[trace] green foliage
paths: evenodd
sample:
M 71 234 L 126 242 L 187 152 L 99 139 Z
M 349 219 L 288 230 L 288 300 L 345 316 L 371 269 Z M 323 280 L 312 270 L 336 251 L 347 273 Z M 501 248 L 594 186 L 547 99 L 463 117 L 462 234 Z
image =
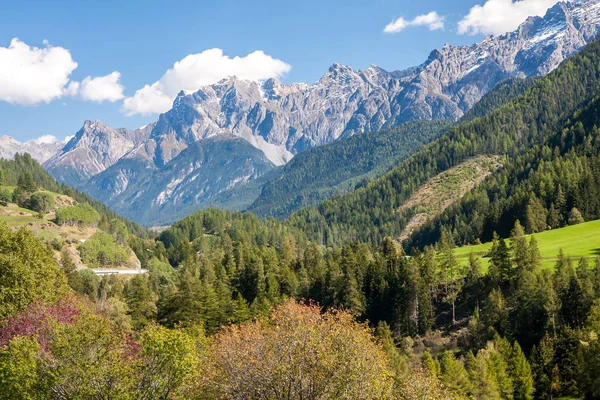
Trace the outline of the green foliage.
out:
M 28 193 L 34 192 L 37 190 L 37 186 L 33 179 L 31 173 L 27 172 L 23 172 L 19 177 L 18 181 L 17 182 L 17 187 L 25 192 L 30 192 Z
M 66 277 L 55 261 L 52 252 L 27 230 L 23 228 L 15 232 L 9 229 L 4 223 L 0 223 L 0 319 L 11 315 L 37 300 L 46 301 L 52 301 L 69 292 Z
M 148 284 L 147 278 L 142 275 L 137 275 L 129 281 L 125 288 L 124 297 L 130 311 L 129 314 L 131 317 L 134 329 L 140 329 L 146 326 L 155 319 L 157 310 L 153 293 Z
M 494 110 L 500 107 L 516 97 L 521 95 L 535 84 L 540 78 L 538 77 L 530 77 L 525 79 L 519 78 L 511 78 L 499 83 L 493 89 L 488 92 L 461 118 L 460 122 L 465 122 L 470 121 L 476 118 L 482 118 Z
M 48 389 L 54 392 L 64 393 L 66 398 L 127 398 L 132 377 L 131 372 L 123 361 L 126 349 L 124 339 L 110 328 L 110 324 L 104 319 L 96 315 L 82 314 L 74 324 L 55 324 L 51 336 L 50 351 L 55 361 L 44 365 L 43 375 L 51 377 Z
M 44 192 L 36 192 L 31 195 L 29 199 L 27 208 L 37 212 L 41 212 L 45 213 L 49 212 L 54 209 L 55 202 L 54 198 L 50 193 Z
M 100 220 L 100 215 L 92 206 L 86 203 L 62 207 L 56 210 L 56 222 L 58 225 L 77 226 L 95 226 Z
M 4 349 L 0 349 L 0 388 L 0 399 L 5 400 L 31 400 L 40 398 L 33 393 L 39 388 L 38 363 L 38 356 L 40 348 L 35 339 L 24 336 L 13 339 Z
M 467 372 L 461 360 L 457 360 L 452 352 L 448 351 L 445 351 L 441 360 L 441 374 L 440 376 L 441 380 L 446 386 L 450 390 L 459 395 L 469 395 L 472 391 L 472 386 Z
M 126 249 L 120 246 L 112 235 L 104 232 L 98 232 L 78 247 L 82 260 L 88 267 L 98 268 L 102 268 L 120 266 L 126 263 L 129 257 Z
M 7 204 L 8 203 L 12 201 L 12 194 L 8 189 L 4 188 L 0 188 L 0 205 L 6 206 Z
M 580 211 L 576 208 L 574 206 L 569 213 L 568 220 L 568 224 L 571 225 L 576 225 L 585 222 L 585 221 L 582 216 Z
M 178 330 L 170 330 L 160 326 L 151 325 L 142 332 L 140 342 L 142 356 L 137 368 L 137 372 L 142 378 L 136 383 L 138 398 L 168 399 L 177 389 L 181 387 L 188 376 L 199 367 L 199 350 L 198 345 L 203 345 L 204 337 L 202 330 L 194 329 L 189 331 L 194 333 L 194 338 L 186 332 Z
M 514 389 L 514 393 L 513 398 L 516 400 L 533 400 L 534 384 L 531 368 L 518 343 L 515 341 L 509 360 L 508 358 L 510 373 L 513 381 Z

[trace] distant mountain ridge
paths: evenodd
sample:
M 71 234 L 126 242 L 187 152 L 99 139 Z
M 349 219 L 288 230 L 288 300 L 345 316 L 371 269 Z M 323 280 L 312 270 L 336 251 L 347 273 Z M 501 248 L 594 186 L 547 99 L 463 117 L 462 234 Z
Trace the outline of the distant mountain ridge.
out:
M 32 140 L 22 143 L 9 136 L 0 136 L 0 158 L 9 160 L 14 158 L 17 153 L 21 154 L 26 153 L 30 154 L 33 159 L 40 163 L 45 162 L 59 151 L 65 146 L 65 142 L 61 142 L 53 140 L 49 141 Z
M 45 167 L 58 179 L 79 187 L 89 192 L 102 193 L 102 200 L 111 206 L 129 195 L 128 190 L 140 190 L 137 181 L 139 175 L 130 172 L 144 170 L 159 174 L 187 148 L 195 143 L 218 136 L 231 138 L 240 137 L 262 153 L 273 167 L 285 164 L 297 153 L 363 132 L 372 132 L 396 126 L 406 121 L 438 119 L 457 120 L 498 83 L 508 78 L 545 75 L 596 37 L 600 26 L 600 5 L 598 0 L 578 2 L 561 2 L 549 9 L 544 17 L 530 17 L 514 31 L 500 36 L 491 36 L 472 46 L 445 46 L 432 52 L 427 60 L 418 67 L 390 72 L 374 65 L 358 71 L 340 64 L 333 64 L 317 83 L 310 85 L 299 83 L 285 85 L 274 79 L 259 83 L 231 77 L 192 93 L 180 93 L 175 100 L 172 109 L 160 116 L 156 122 L 138 130 L 113 129 L 98 122 L 88 121 L 77 135 L 57 154 L 45 163 Z M 225 174 L 229 180 L 222 188 L 239 185 L 247 173 L 235 177 L 230 170 Z M 201 203 L 221 192 L 205 189 L 205 197 L 183 196 Z M 188 179 L 178 170 L 169 185 L 185 185 Z M 182 187 L 163 197 L 159 202 L 179 203 L 172 193 L 187 191 Z M 159 198 L 153 198 L 148 205 L 158 204 Z M 220 171 L 211 168 L 211 173 L 219 177 Z M 266 172 L 269 168 L 260 167 L 255 170 Z M 251 174 L 253 180 L 260 174 Z M 120 183 L 110 179 L 121 179 Z

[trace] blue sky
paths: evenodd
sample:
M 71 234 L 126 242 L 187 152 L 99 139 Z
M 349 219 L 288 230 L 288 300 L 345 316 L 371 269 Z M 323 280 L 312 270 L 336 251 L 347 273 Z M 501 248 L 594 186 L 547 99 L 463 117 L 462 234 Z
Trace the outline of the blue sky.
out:
M 191 90 L 218 77 L 222 71 L 232 71 L 247 78 L 260 80 L 270 76 L 279 77 L 284 83 L 317 81 L 334 61 L 357 69 L 376 64 L 388 70 L 402 69 L 422 63 L 432 50 L 445 44 L 470 44 L 480 40 L 486 34 L 511 30 L 516 20 L 533 13 L 542 14 L 555 0 L 525 0 L 515 4 L 510 0 L 424 0 L 416 1 L 384 0 L 222 1 L 80 1 L 22 1 L 4 2 L 0 23 L 0 135 L 10 135 L 21 141 L 51 134 L 61 139 L 76 132 L 86 119 L 98 119 L 114 127 L 136 128 L 156 119 L 156 111 L 164 109 L 177 89 Z M 187 66 L 183 63 L 161 80 L 167 71 L 187 56 Z M 148 84 L 148 93 L 135 93 Z

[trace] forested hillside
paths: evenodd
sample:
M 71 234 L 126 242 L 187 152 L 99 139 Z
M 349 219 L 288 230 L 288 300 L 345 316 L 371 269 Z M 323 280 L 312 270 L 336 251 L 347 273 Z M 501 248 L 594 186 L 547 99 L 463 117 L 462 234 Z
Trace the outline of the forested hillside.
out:
M 600 102 L 597 98 L 582 110 L 575 113 L 565 127 L 550 134 L 544 142 L 532 144 L 526 151 L 511 157 L 503 169 L 492 176 L 440 216 L 427 224 L 413 237 L 413 244 L 418 247 L 438 241 L 442 231 L 450 231 L 459 244 L 473 243 L 476 239 L 490 241 L 494 232 L 506 237 L 517 219 L 523 221 L 526 231 L 532 233 L 569 225 L 572 219 L 590 220 L 600 218 Z
M 348 192 L 359 186 L 364 186 L 369 180 L 384 174 L 393 166 L 403 160 L 426 144 L 442 135 L 452 124 L 447 121 L 417 121 L 404 124 L 391 130 L 371 133 L 357 134 L 348 139 L 340 140 L 328 145 L 310 149 L 299 154 L 287 164 L 276 172 L 263 187 L 259 197 L 247 209 L 261 217 L 268 216 L 283 218 L 304 207 L 316 205 L 320 202 L 337 194 Z
M 290 223 L 306 231 L 310 238 L 320 243 L 331 245 L 355 240 L 375 245 L 386 235 L 398 237 L 416 210 L 396 211 L 411 195 L 416 189 L 433 176 L 476 155 L 505 155 L 512 159 L 527 153 L 530 148 L 546 146 L 553 154 L 555 146 L 548 142 L 578 114 L 589 105 L 597 94 L 600 77 L 599 73 L 600 47 L 599 42 L 593 42 L 589 46 L 532 87 L 523 94 L 484 117 L 457 125 L 446 135 L 429 145 L 378 180 L 350 194 L 324 202 L 317 208 L 302 210 L 290 218 Z M 564 220 L 570 210 L 563 208 L 559 219 Z M 599 217 L 591 208 L 586 218 Z M 510 229 L 510 223 L 505 223 L 503 230 Z
M 478 102 L 461 118 L 460 122 L 467 122 L 477 118 L 483 117 L 492 111 L 498 108 L 522 94 L 539 80 L 539 77 L 519 78 L 517 77 L 508 79 L 500 83 L 482 97 L 482 99 Z

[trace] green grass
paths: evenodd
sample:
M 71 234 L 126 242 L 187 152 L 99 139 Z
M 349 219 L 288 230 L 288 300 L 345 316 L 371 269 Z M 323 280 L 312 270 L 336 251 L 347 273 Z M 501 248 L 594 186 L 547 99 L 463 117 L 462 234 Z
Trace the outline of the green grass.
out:
M 560 249 L 562 249 L 565 255 L 574 258 L 578 258 L 585 257 L 593 259 L 600 255 L 600 220 L 596 220 L 576 225 L 543 232 L 532 235 L 526 237 L 535 236 L 543 259 L 543 267 L 548 268 L 553 268 L 555 264 Z M 455 253 L 457 257 L 463 265 L 467 263 L 471 252 L 480 257 L 485 257 L 491 248 L 491 242 L 478 245 L 466 246 L 456 249 Z M 484 259 L 483 267 L 487 267 L 487 258 Z
M 19 207 L 15 203 L 11 203 L 6 207 L 0 207 L 0 211 L 3 209 L 7 209 L 16 212 L 22 213 L 24 215 L 0 215 L 0 222 L 5 222 L 10 227 L 20 228 L 21 227 L 25 227 L 33 232 L 37 236 L 44 240 L 50 240 L 60 235 L 60 228 L 56 227 L 49 227 L 46 225 L 42 230 L 42 225 L 49 222 L 47 218 L 42 219 L 38 218 L 37 213 L 31 210 Z
M 56 198 L 60 196 L 60 194 L 46 190 L 40 190 L 35 193 L 45 193 L 53 197 L 54 198 Z

